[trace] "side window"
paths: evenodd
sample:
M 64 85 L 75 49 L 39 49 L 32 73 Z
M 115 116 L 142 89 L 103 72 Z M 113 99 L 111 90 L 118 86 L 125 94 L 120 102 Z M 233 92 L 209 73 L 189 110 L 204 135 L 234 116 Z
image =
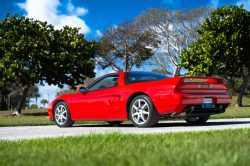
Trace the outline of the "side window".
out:
M 115 87 L 117 85 L 117 81 L 119 76 L 119 74 L 112 74 L 98 80 L 88 87 L 87 92 L 92 91 L 94 91 L 108 88 Z

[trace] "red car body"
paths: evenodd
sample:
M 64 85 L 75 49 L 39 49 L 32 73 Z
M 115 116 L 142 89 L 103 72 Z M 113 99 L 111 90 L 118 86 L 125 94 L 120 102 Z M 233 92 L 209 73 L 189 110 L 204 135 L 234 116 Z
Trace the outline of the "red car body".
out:
M 189 117 L 209 115 L 225 112 L 225 109 L 231 104 L 232 96 L 227 91 L 227 86 L 225 81 L 223 78 L 213 77 L 173 77 L 156 81 L 150 81 L 127 84 L 126 81 L 126 73 L 132 73 L 130 72 L 119 72 L 119 77 L 117 81 L 117 85 L 114 87 L 103 89 L 85 93 L 86 92 L 81 92 L 73 94 L 68 94 L 60 96 L 50 103 L 48 111 L 50 120 L 54 121 L 53 110 L 56 104 L 61 101 L 66 102 L 73 121 L 125 121 L 129 119 L 128 110 L 131 102 L 137 95 L 146 95 L 150 97 L 156 109 L 159 114 L 168 117 L 182 117 L 178 114 L 186 110 L 186 112 L 183 117 Z M 204 98 L 212 98 L 212 103 L 214 104 L 214 108 L 207 109 L 202 107 L 204 103 Z M 199 80 L 203 80 L 202 82 L 190 81 L 191 80 Z M 187 111 L 192 107 L 192 113 Z M 89 86 L 96 81 L 93 81 Z

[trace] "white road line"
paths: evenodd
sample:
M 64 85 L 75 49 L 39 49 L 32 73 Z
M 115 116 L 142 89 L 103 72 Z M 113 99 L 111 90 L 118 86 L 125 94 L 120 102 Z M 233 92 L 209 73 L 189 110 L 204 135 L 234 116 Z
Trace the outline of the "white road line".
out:
M 229 129 L 246 128 L 250 128 L 250 118 L 240 118 L 238 119 L 226 119 L 208 120 L 208 122 L 203 125 L 189 125 L 184 121 L 161 121 L 156 127 L 148 128 L 139 128 L 135 127 L 130 123 L 123 124 L 118 127 L 112 127 L 107 124 L 103 125 L 91 125 L 87 124 L 83 125 L 74 125 L 73 127 L 65 128 L 60 128 L 55 125 L 51 126 L 30 126 L 8 127 L 0 127 L 0 139 L 7 140 L 27 139 L 51 137 L 68 136 L 95 133 L 119 132 L 124 133 L 145 134 L 152 133 L 157 133 L 180 132 L 199 131 L 216 130 Z

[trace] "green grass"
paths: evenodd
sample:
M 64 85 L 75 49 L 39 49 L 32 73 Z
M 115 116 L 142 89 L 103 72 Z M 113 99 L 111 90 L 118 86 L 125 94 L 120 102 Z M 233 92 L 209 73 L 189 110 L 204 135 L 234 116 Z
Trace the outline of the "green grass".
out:
M 85 165 L 91 166 L 100 165 L 114 165 L 118 166 L 137 165 L 150 166 L 157 165 L 196 166 L 214 166 L 249 165 L 250 161 L 249 152 L 250 154 L 250 129 L 242 129 L 230 130 L 226 130 L 195 132 L 165 133 L 166 134 L 144 134 L 146 135 L 113 133 L 101 134 L 91 134 L 80 136 L 76 136 L 52 138 L 28 140 L 6 141 L 0 141 L 0 165 L 8 166 L 9 165 L 57 165 L 72 165 L 76 166 Z
M 48 111 L 48 109 L 44 108 L 42 109 L 28 109 L 22 110 L 22 114 L 25 115 L 34 114 L 43 113 L 47 113 Z M 14 110 L 10 110 L 6 111 L 0 111 L 0 116 L 11 115 L 13 114 Z
M 12 115 L 13 111 L 0 111 L 0 127 L 9 126 L 25 126 L 46 125 L 55 125 L 55 123 L 50 121 L 49 120 L 48 116 L 43 116 L 47 114 L 47 109 L 30 109 L 28 110 L 24 110 L 22 111 L 23 117 L 18 117 L 6 116 L 7 114 Z M 244 107 L 231 107 L 236 104 L 237 96 L 233 96 L 232 103 L 232 104 L 227 110 L 226 108 L 226 112 L 222 114 L 213 115 L 209 118 L 211 119 L 215 119 L 236 118 L 250 118 L 250 95 L 245 95 L 243 99 L 243 103 Z M 108 122 L 100 121 L 87 121 L 85 122 L 77 122 L 74 124 L 103 124 Z M 33 115 L 40 115 L 38 116 L 31 116 Z M 169 119 L 172 120 L 174 119 Z
M 23 117 L 0 117 L 0 127 L 15 126 L 31 126 L 48 125 L 55 125 L 55 122 L 50 121 L 48 116 L 27 116 Z M 75 122 L 75 124 L 107 124 L 107 122 L 103 121 L 87 121 L 83 122 Z

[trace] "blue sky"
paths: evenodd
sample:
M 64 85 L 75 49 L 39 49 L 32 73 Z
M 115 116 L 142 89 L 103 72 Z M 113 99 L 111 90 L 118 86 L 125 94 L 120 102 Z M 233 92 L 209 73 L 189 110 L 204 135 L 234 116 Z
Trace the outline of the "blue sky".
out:
M 18 13 L 19 16 L 23 15 L 43 21 L 47 21 L 48 23 L 53 25 L 57 28 L 61 28 L 65 25 L 68 25 L 72 27 L 82 27 L 80 32 L 84 33 L 86 38 L 89 39 L 101 36 L 104 29 L 108 27 L 110 22 L 113 25 L 118 25 L 123 22 L 123 19 L 130 19 L 140 14 L 144 10 L 151 7 L 161 6 L 164 7 L 166 6 L 170 9 L 179 9 L 197 7 L 201 5 L 213 5 L 215 8 L 230 4 L 235 4 L 239 5 L 244 4 L 245 9 L 250 10 L 250 0 L 188 0 L 190 1 L 184 0 L 7 0 L 0 0 L 1 3 L 0 8 L 0 19 L 4 19 L 6 13 L 10 13 L 12 15 Z M 38 107 L 42 106 L 39 101 L 44 98 L 48 99 L 48 93 L 50 103 L 55 97 L 56 91 L 61 90 L 56 86 L 48 86 L 46 83 L 45 86 L 39 86 L 40 92 L 42 97 L 38 100 Z M 95 69 L 97 78 L 98 77 L 113 71 L 111 69 L 101 70 Z M 146 70 L 145 67 L 139 70 Z M 32 103 L 36 103 L 34 99 Z

